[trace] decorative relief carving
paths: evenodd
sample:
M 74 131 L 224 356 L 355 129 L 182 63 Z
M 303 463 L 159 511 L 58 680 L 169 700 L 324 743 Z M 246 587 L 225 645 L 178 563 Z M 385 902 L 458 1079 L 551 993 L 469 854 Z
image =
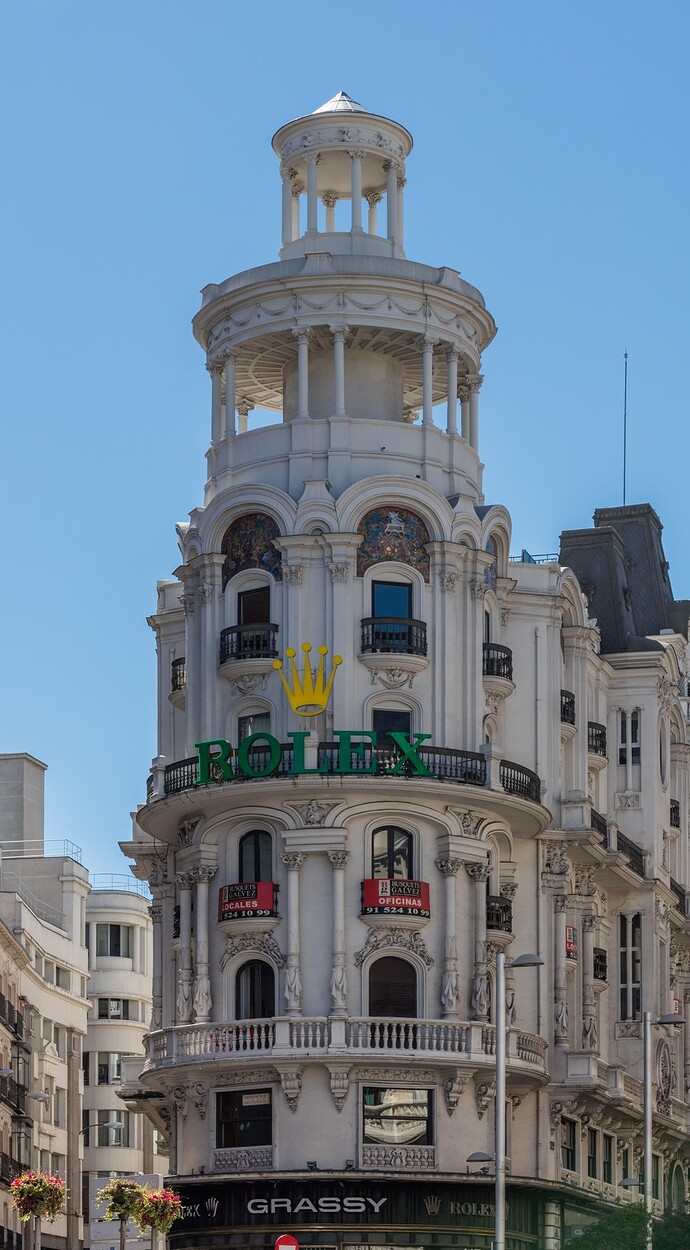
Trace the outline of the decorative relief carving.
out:
M 281 1085 L 288 1103 L 289 1108 L 292 1113 L 296 1112 L 302 1085 L 302 1081 L 301 1077 L 302 1069 L 292 1068 L 284 1069 L 278 1068 Z
M 388 1168 L 405 1171 L 410 1171 L 434 1169 L 436 1165 L 435 1146 L 395 1146 L 363 1145 L 361 1149 L 360 1166 L 364 1169 L 375 1169 Z
M 274 1066 L 264 1066 L 263 1067 L 246 1069 L 240 1068 L 232 1073 L 232 1084 L 255 1086 L 258 1085 L 269 1084 L 278 1080 L 278 1072 Z M 226 1072 L 215 1076 L 214 1085 L 226 1087 L 228 1083 L 228 1077 Z
M 639 809 L 641 805 L 641 797 L 640 793 L 626 792 L 615 794 L 615 802 L 616 808 L 620 810 L 629 809 Z
M 328 1065 L 330 1085 L 331 1094 L 337 1110 L 340 1114 L 347 1098 L 350 1083 L 349 1078 L 350 1068 L 337 1065 Z
M 474 883 L 483 883 L 487 882 L 490 876 L 491 870 L 487 863 L 483 863 L 465 862 L 465 870 Z
M 350 564 L 342 562 L 340 563 L 330 563 L 329 567 L 331 574 L 333 583 L 344 583 L 348 582 L 350 573 Z
M 448 1115 L 452 1116 L 457 1106 L 463 1091 L 467 1083 L 467 1077 L 456 1073 L 452 1076 L 447 1078 L 444 1082 L 443 1088 Z
M 303 582 L 303 571 L 302 566 L 297 565 L 287 568 L 285 575 L 285 580 L 288 586 L 302 586 Z
M 440 858 L 435 861 L 436 866 L 444 877 L 452 877 L 456 876 L 458 872 L 463 865 L 463 861 L 456 858 Z
M 337 870 L 343 870 L 346 868 L 350 858 L 350 851 L 328 851 L 328 857 L 333 868 Z
M 466 810 L 460 817 L 459 821 L 462 833 L 462 836 L 477 839 L 480 837 L 480 829 L 484 819 L 471 810 Z
M 475 1099 L 478 1118 L 481 1120 L 487 1111 L 491 1102 L 495 1095 L 496 1085 L 495 1080 L 490 1082 L 483 1081 L 475 1084 Z
M 672 683 L 666 675 L 662 675 L 657 680 L 657 694 L 660 711 L 667 714 L 671 711 L 675 697 L 677 693 L 677 687 L 675 683 Z
M 476 601 L 483 601 L 487 592 L 488 588 L 487 584 L 482 581 L 474 581 L 470 583 L 470 588 L 472 599 Z
M 454 571 L 445 570 L 441 572 L 439 579 L 441 591 L 450 593 L 454 592 L 460 579 L 460 575 Z
M 427 948 L 419 932 L 394 927 L 384 929 L 370 930 L 365 946 L 355 954 L 355 963 L 357 967 L 361 967 L 365 959 L 371 954 L 379 950 L 394 947 L 402 948 L 420 957 L 428 968 L 433 966 L 434 961 Z
M 518 886 L 516 882 L 507 882 L 500 885 L 500 896 L 512 901 L 514 900 L 518 889 Z
M 233 678 L 230 682 L 231 689 L 235 695 L 246 695 L 253 692 L 259 685 L 263 692 L 267 687 L 267 677 L 266 673 L 246 673 Z
M 591 897 L 596 895 L 596 886 L 594 880 L 594 870 L 593 866 L 589 866 L 577 865 L 575 871 L 575 893 L 582 896 Z
M 544 843 L 545 851 L 544 868 L 543 873 L 554 876 L 564 876 L 568 874 L 570 866 L 560 843 L 556 842 L 549 842 Z
M 299 852 L 287 852 L 281 854 L 280 858 L 285 865 L 288 872 L 298 872 L 301 867 L 304 863 L 306 859 L 306 854 Z
M 246 952 L 263 954 L 269 957 L 281 969 L 285 967 L 286 959 L 269 930 L 259 932 L 226 937 L 225 949 L 220 962 L 220 967 L 223 971 L 231 959 Z
M 290 803 L 285 805 L 296 811 L 305 827 L 323 827 L 331 811 L 339 806 L 339 802 L 330 802 L 313 799 L 303 803 Z
M 248 1171 L 255 1172 L 269 1171 L 273 1169 L 273 1146 L 256 1146 L 243 1148 L 216 1148 L 213 1155 L 214 1163 L 214 1171 L 225 1173 L 236 1173 Z
M 178 827 L 180 836 L 180 842 L 181 846 L 186 847 L 192 844 L 194 838 L 194 834 L 202 819 L 198 817 L 181 821 Z
M 407 685 L 411 689 L 414 681 L 415 673 L 391 665 L 382 669 L 376 669 L 372 671 L 372 686 L 377 682 L 388 689 L 400 689 Z

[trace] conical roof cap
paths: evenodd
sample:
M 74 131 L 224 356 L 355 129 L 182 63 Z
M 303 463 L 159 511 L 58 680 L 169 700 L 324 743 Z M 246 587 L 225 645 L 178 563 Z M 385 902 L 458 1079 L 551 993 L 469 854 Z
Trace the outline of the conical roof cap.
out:
M 362 105 L 355 101 L 344 91 L 340 91 L 328 101 L 313 111 L 313 114 L 340 112 L 358 112 L 367 113 L 368 111 Z

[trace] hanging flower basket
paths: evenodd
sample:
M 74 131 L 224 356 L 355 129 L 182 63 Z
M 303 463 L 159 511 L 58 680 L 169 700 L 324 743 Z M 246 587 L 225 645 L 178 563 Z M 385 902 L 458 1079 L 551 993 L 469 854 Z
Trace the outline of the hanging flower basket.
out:
M 14 1179 L 11 1184 L 12 1203 L 22 1222 L 29 1220 L 32 1215 L 53 1222 L 62 1209 L 66 1191 L 65 1182 L 55 1176 L 30 1171 L 22 1174 Z
M 167 1234 L 175 1221 L 180 1217 L 182 1204 L 179 1195 L 166 1188 L 158 1190 L 145 1189 L 137 1204 L 133 1217 L 142 1232 L 151 1229 Z
M 115 1220 L 127 1221 L 134 1218 L 137 1205 L 145 1191 L 144 1186 L 130 1179 L 120 1177 L 112 1179 L 97 1194 L 98 1203 L 107 1203 L 104 1217 L 106 1221 Z

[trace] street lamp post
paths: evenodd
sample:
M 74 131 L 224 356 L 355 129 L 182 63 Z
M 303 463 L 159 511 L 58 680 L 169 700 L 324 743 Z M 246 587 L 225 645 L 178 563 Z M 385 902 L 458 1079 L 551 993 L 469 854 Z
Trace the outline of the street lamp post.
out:
M 496 962 L 496 1083 L 495 1106 L 495 1232 L 493 1250 L 505 1250 L 505 1184 L 506 1176 L 505 1151 L 506 1051 L 505 968 L 531 967 L 543 965 L 543 960 L 538 954 L 524 954 L 506 962 L 504 952 L 498 952 Z

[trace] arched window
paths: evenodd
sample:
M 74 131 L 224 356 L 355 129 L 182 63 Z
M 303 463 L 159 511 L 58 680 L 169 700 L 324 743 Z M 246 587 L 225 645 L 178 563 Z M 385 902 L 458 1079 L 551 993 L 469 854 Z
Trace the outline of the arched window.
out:
M 270 833 L 264 831 L 254 830 L 242 836 L 239 846 L 239 882 L 259 882 L 272 880 L 272 842 Z
M 390 1017 L 417 1018 L 417 975 L 414 966 L 406 960 L 391 956 L 385 956 L 375 961 L 371 966 L 369 972 L 369 1017 Z
M 413 836 L 409 832 L 394 826 L 385 826 L 374 831 L 372 842 L 372 878 L 377 879 L 413 879 Z
M 273 968 L 263 960 L 252 960 L 239 967 L 236 978 L 235 1009 L 236 1020 L 274 1017 L 275 1013 L 275 978 Z

